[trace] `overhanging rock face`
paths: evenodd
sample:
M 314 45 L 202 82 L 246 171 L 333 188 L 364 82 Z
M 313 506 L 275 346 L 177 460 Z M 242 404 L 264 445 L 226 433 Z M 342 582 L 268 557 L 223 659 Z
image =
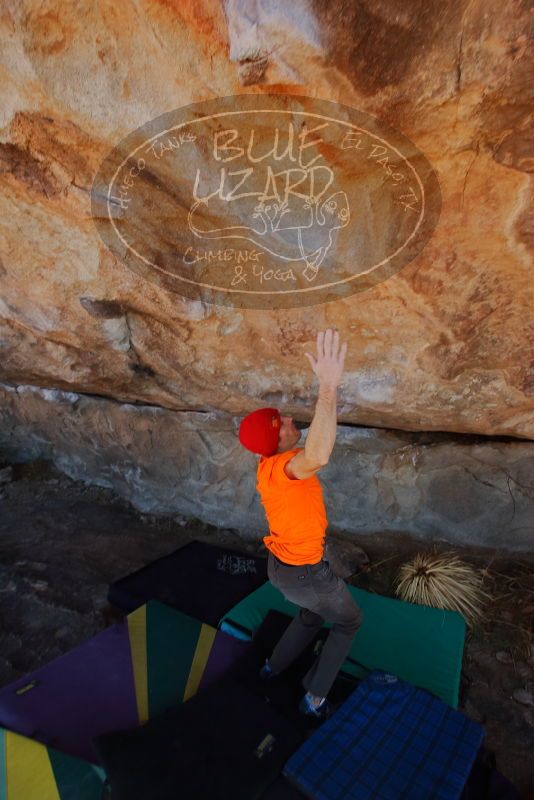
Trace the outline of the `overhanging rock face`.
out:
M 220 416 L 183 417 L 192 425 L 217 424 L 262 405 L 277 405 L 283 411 L 309 420 L 316 390 L 304 351 L 313 348 L 317 331 L 334 324 L 349 344 L 339 408 L 342 423 L 415 431 L 441 431 L 534 438 L 533 390 L 529 313 L 532 303 L 532 137 L 529 119 L 534 85 L 527 67 L 530 11 L 523 3 L 416 0 L 408 5 L 397 0 L 261 2 L 198 0 L 109 5 L 87 3 L 82 16 L 77 4 L 57 0 L 8 3 L 0 16 L 2 95 L 0 106 L 0 379 L 11 384 L 29 384 L 179 410 L 222 412 Z M 424 250 L 390 278 L 361 292 L 318 305 L 279 309 L 238 308 L 186 298 L 130 269 L 125 260 L 106 246 L 92 220 L 91 192 L 95 175 L 106 156 L 126 135 L 165 112 L 191 104 L 244 93 L 298 95 L 343 104 L 383 121 L 409 139 L 427 158 L 440 182 L 442 205 L 438 224 Z M 372 434 L 390 454 L 368 456 L 388 472 L 399 440 L 406 444 L 403 490 L 388 492 L 386 476 L 374 484 L 386 525 L 404 525 L 417 501 L 442 510 L 423 515 L 426 531 L 458 526 L 437 478 L 459 487 L 453 495 L 483 530 L 490 512 L 482 498 L 490 491 L 496 506 L 488 525 L 504 524 L 512 498 L 502 470 L 494 466 L 497 491 L 453 464 L 465 445 L 443 443 L 414 449 L 395 434 Z M 360 212 L 371 241 L 391 238 L 394 215 L 362 195 Z M 153 186 L 185 209 L 191 200 L 182 172 L 162 170 Z M 140 459 L 123 481 L 152 507 L 171 502 L 161 486 L 151 495 Z M 181 229 L 170 216 L 160 222 L 154 244 L 180 253 Z M 196 453 L 206 453 L 207 486 L 215 468 L 202 429 L 190 432 Z M 344 218 L 338 239 L 325 240 L 342 268 L 349 259 L 341 244 L 349 229 Z M 504 465 L 522 449 L 520 443 L 484 448 Z M 318 235 L 307 253 L 312 271 L 326 247 Z M 357 197 L 359 166 L 341 177 Z M 221 477 L 219 491 L 233 497 L 235 480 Z M 199 221 L 210 231 L 219 222 L 205 213 Z M 245 477 L 236 490 L 253 502 Z M 79 468 L 95 456 L 78 450 Z M 335 163 L 331 148 L 323 147 L 324 162 Z M 443 458 L 435 473 L 430 461 L 438 451 Z M 105 434 L 110 404 L 99 421 Z M 352 505 L 351 522 L 366 511 Z M 99 465 L 109 482 L 113 467 Z M 359 443 L 361 431 L 343 433 Z M 435 477 L 427 484 L 421 464 Z M 195 157 L 209 154 L 199 143 Z
M 238 418 L 224 413 L 176 412 L 26 386 L 0 385 L 0 454 L 17 462 L 39 457 L 49 459 L 73 478 L 113 489 L 141 511 L 188 514 L 220 527 L 234 527 L 253 539 L 267 533 L 266 519 L 255 488 L 257 457 L 242 448 L 237 437 Z M 354 535 L 387 531 L 408 533 L 428 543 L 435 540 L 514 551 L 529 550 L 532 546 L 534 511 L 534 453 L 531 443 L 433 434 L 417 434 L 340 426 L 330 464 L 321 472 L 330 531 Z

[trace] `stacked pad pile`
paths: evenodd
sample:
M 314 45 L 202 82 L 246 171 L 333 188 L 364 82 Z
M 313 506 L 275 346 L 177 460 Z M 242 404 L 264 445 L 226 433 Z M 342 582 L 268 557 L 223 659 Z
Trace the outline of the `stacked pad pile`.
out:
M 99 800 L 106 796 L 103 784 L 107 772 L 114 798 L 166 800 L 179 794 L 183 799 L 200 797 L 275 800 L 368 796 L 347 793 L 372 782 L 365 771 L 377 772 L 377 752 L 410 753 L 411 743 L 428 725 L 428 710 L 441 708 L 445 736 L 462 766 L 460 770 L 441 758 L 442 786 L 454 785 L 450 798 L 466 778 L 477 747 L 478 726 L 452 730 L 450 715 L 457 703 L 465 627 L 460 615 L 405 603 L 348 587 L 364 612 L 364 621 L 332 693 L 344 704 L 306 743 L 302 716 L 296 713 L 296 702 L 302 690 L 299 680 L 319 651 L 326 629 L 287 673 L 267 686 L 257 678 L 258 669 L 297 609 L 266 581 L 266 560 L 195 542 L 110 586 L 109 599 L 130 613 L 124 622 L 114 625 L 68 654 L 0 691 L 0 744 L 5 756 L 0 761 L 0 800 Z M 338 758 L 360 767 L 357 775 L 347 770 L 334 795 L 326 777 L 337 774 L 328 752 L 334 742 L 351 742 L 352 751 L 339 749 Z M 390 673 L 397 692 L 390 692 L 380 715 L 370 701 L 376 698 L 378 676 Z M 383 779 L 379 789 L 393 792 L 383 797 L 398 798 L 396 785 Z M 412 717 L 411 735 L 402 737 L 403 721 Z M 323 779 L 308 773 L 312 761 L 322 770 Z M 427 705 L 413 713 L 423 695 Z M 352 725 L 352 738 L 341 728 Z M 317 748 L 310 762 L 308 747 Z M 388 765 L 399 777 L 403 770 Z
M 232 605 L 266 580 L 265 560 L 194 541 L 179 553 L 171 554 L 175 578 L 174 583 L 164 558 L 142 570 L 142 581 L 149 572 L 153 589 L 148 594 L 157 594 L 161 583 L 157 574 L 163 564 L 167 584 L 174 584 L 172 605 L 189 608 L 199 602 L 201 620 L 157 602 L 139 603 L 139 595 L 129 603 L 136 609 L 124 622 L 113 625 L 65 655 L 0 690 L 0 800 L 102 800 L 105 774 L 98 765 L 100 760 L 93 738 L 115 729 L 131 730 L 170 707 L 175 707 L 219 681 L 247 649 L 246 645 L 208 625 L 205 618 L 217 621 Z M 198 600 L 202 589 L 204 601 Z

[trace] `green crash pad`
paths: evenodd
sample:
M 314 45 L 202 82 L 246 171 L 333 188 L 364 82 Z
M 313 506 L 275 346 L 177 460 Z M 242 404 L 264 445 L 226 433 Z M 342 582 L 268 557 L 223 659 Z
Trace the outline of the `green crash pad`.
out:
M 142 723 L 171 707 L 186 701 L 198 691 L 219 679 L 231 665 L 245 653 L 249 646 L 200 621 L 153 599 L 127 616 L 127 622 L 138 720 Z
M 74 758 L 26 737 L 0 727 L 0 800 L 101 800 L 105 795 L 104 787 L 105 775 L 100 767 L 80 759 Z
M 394 674 L 402 680 L 429 691 L 453 707 L 457 708 L 465 633 L 465 621 L 458 613 L 405 602 L 371 593 L 356 587 L 347 586 L 363 613 L 364 620 L 354 639 L 349 655 L 342 667 L 343 672 L 362 679 L 370 670 L 379 669 Z M 238 637 L 251 639 L 267 614 L 272 609 L 294 616 L 298 607 L 288 600 L 268 581 L 229 611 L 218 624 L 221 629 Z

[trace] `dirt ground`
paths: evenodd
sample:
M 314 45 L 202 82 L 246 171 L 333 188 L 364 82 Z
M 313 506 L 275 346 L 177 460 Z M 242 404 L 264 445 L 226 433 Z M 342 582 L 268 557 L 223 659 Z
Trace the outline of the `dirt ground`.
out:
M 195 519 L 141 514 L 113 492 L 70 480 L 48 462 L 37 461 L 12 466 L 11 479 L 0 486 L 0 687 L 70 650 L 114 621 L 113 613 L 107 603 L 108 583 L 196 538 L 255 553 L 265 552 L 261 542 L 243 541 L 235 531 L 214 528 Z M 504 556 L 496 551 L 454 548 L 460 556 L 484 571 L 484 583 L 492 598 L 486 608 L 485 622 L 467 634 L 459 708 L 485 727 L 487 746 L 496 753 L 498 768 L 517 786 L 525 800 L 534 799 L 534 651 L 531 647 L 534 612 L 534 556 Z M 408 537 L 377 534 L 342 543 L 349 549 L 356 544 L 366 550 L 370 564 L 351 579 L 351 583 L 379 593 L 393 595 L 393 581 L 401 561 L 428 547 Z

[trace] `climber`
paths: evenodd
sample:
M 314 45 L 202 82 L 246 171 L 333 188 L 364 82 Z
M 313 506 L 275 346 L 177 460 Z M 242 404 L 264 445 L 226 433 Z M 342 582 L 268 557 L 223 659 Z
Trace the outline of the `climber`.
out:
M 319 382 L 318 399 L 304 448 L 296 447 L 301 435 L 290 416 L 281 416 L 276 408 L 261 408 L 247 415 L 240 423 L 239 438 L 242 445 L 260 456 L 257 471 L 257 487 L 270 529 L 269 534 L 263 540 L 268 551 L 268 573 L 270 581 L 292 602 L 299 606 L 299 610 L 259 673 L 266 681 L 281 672 L 291 664 L 318 632 L 325 621 L 333 625 L 320 654 L 302 681 L 306 692 L 299 704 L 300 711 L 307 715 L 323 720 L 332 712 L 327 697 L 363 617 L 342 579 L 335 575 L 324 555 L 325 532 L 327 523 L 321 484 L 316 473 L 328 463 L 335 442 L 337 421 L 336 404 L 337 389 L 342 376 L 347 344 L 340 346 L 338 330 L 329 329 L 317 334 L 317 356 L 305 353 Z

